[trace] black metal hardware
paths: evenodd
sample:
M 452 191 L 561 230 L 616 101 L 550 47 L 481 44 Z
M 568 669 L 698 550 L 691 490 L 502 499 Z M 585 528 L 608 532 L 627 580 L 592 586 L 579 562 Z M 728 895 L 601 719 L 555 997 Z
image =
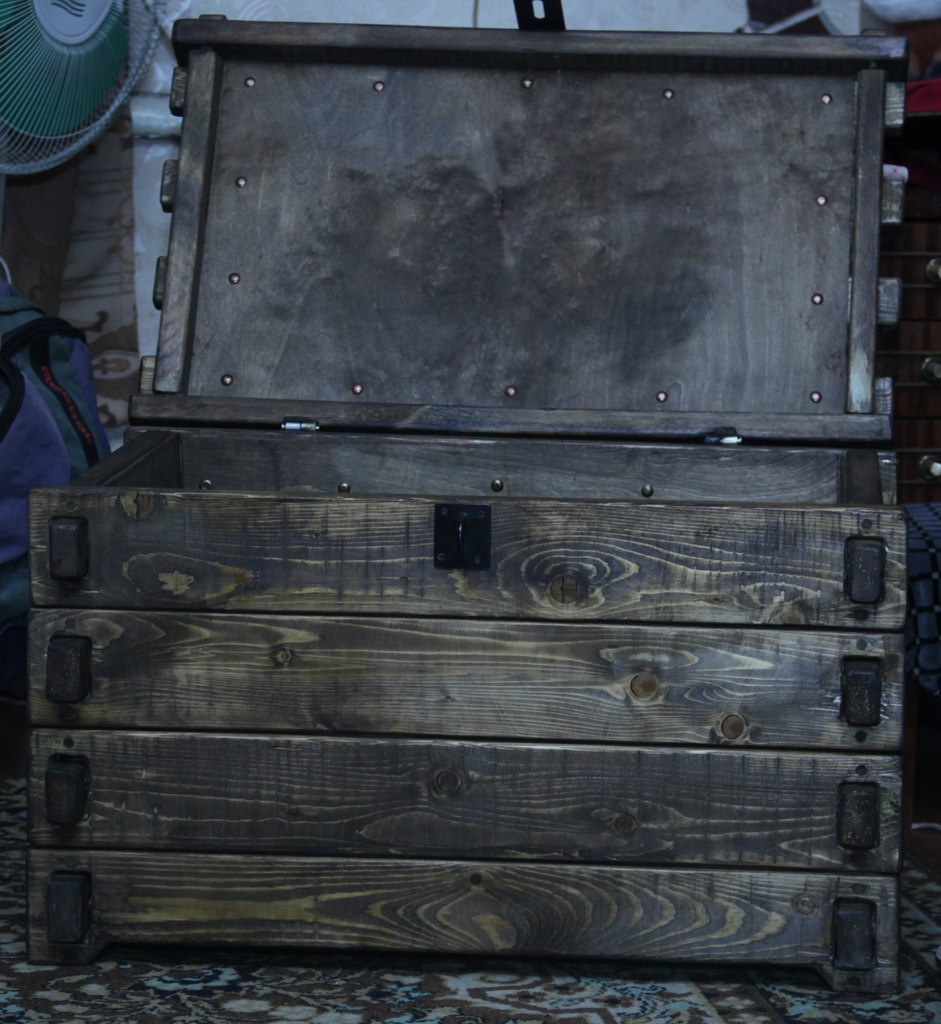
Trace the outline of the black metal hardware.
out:
M 837 969 L 856 970 L 869 970 L 873 966 L 875 954 L 875 905 L 867 901 L 859 900 L 840 899 L 835 901 L 833 915 L 833 947 L 834 965 Z
M 879 842 L 879 786 L 875 783 L 862 783 L 848 782 L 840 785 L 839 790 L 837 831 L 838 843 L 847 849 L 867 850 L 875 848 Z
M 90 638 L 64 635 L 58 635 L 51 638 L 47 647 L 45 693 L 48 700 L 60 703 L 72 703 L 80 701 L 87 697 L 91 689 L 91 656 L 92 646 Z
M 89 770 L 85 760 L 77 758 L 52 758 L 48 763 L 45 774 L 45 818 L 50 824 L 63 825 L 75 825 L 85 816 L 89 784 Z
M 435 504 L 434 542 L 434 567 L 440 569 L 489 570 L 491 560 L 491 507 L 484 505 Z
M 80 580 L 88 574 L 89 564 L 88 524 L 84 518 L 56 517 L 49 521 L 49 545 L 48 552 L 50 577 L 59 580 Z
M 48 938 L 50 942 L 75 943 L 80 942 L 88 930 L 90 923 L 91 895 L 91 879 L 87 874 L 62 872 L 51 875 L 46 887 L 46 903 Z
M 562 0 L 517 0 L 513 0 L 519 29 L 526 31 L 565 31 L 565 24 Z
M 845 592 L 850 601 L 865 604 L 875 604 L 882 600 L 884 591 L 884 578 L 886 558 L 885 544 L 883 540 L 857 537 L 847 539 L 845 550 Z
M 881 720 L 882 675 L 883 671 L 881 660 L 872 658 L 845 658 L 842 665 L 842 715 L 847 724 L 859 727 L 870 727 L 878 725 Z

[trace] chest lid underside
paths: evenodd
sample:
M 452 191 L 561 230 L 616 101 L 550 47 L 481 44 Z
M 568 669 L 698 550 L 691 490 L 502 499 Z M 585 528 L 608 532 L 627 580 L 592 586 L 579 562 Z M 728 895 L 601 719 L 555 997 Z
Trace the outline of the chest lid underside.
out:
M 146 418 L 162 418 L 161 395 L 187 395 L 198 419 L 257 422 L 292 410 L 356 427 L 514 430 L 640 434 L 692 432 L 712 420 L 758 436 L 878 438 L 888 417 L 874 414 L 872 368 L 878 293 L 876 259 L 886 85 L 903 74 L 904 45 L 897 40 L 694 36 L 621 33 L 542 33 L 243 23 L 205 20 L 177 23 L 176 53 L 187 70 L 184 122 L 153 397 L 137 401 Z

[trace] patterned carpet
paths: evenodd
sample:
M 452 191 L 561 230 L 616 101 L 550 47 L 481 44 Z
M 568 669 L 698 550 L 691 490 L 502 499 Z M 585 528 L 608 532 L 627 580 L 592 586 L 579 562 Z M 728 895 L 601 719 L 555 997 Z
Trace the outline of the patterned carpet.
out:
M 212 1024 L 217 1022 L 351 1024 L 619 1024 L 787 1024 L 812 1021 L 827 1024 L 941 1024 L 941 972 L 934 953 L 941 941 L 941 880 L 910 864 L 903 880 L 902 993 L 892 998 L 850 997 L 829 992 L 813 972 L 766 969 L 693 969 L 609 962 L 530 961 L 444 957 L 327 955 L 302 953 L 224 952 L 197 949 L 157 950 L 140 947 L 112 947 L 90 967 L 70 968 L 26 965 L 24 900 L 25 804 L 22 781 L 0 783 L 0 1022 L 12 1024 L 96 1024 L 118 1020 L 156 1024 Z

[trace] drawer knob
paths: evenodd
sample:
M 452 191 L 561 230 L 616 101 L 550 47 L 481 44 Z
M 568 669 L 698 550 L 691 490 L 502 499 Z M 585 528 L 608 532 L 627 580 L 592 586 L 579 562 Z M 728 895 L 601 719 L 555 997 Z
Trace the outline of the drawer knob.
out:
M 63 943 L 78 943 L 83 939 L 90 925 L 91 891 L 91 879 L 87 874 L 62 872 L 53 874 L 48 881 L 46 888 L 46 903 L 48 938 L 50 942 Z
M 941 258 L 935 257 L 927 263 L 925 272 L 927 280 L 933 284 L 937 285 L 941 284 Z
M 919 461 L 918 466 L 919 471 L 923 478 L 930 481 L 938 480 L 941 476 L 941 456 L 934 454 L 924 455 Z

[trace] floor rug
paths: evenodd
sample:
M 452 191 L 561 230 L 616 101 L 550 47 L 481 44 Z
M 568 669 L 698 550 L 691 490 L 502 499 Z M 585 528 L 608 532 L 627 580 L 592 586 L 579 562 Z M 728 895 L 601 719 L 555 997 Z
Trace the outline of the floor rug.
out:
M 24 879 L 26 840 L 24 784 L 19 780 L 0 783 L 0 1022 L 14 1024 L 110 1024 L 117 1021 L 157 1024 L 287 1024 L 294 1021 L 321 1024 L 604 1024 L 767 1024 L 941 1024 L 941 974 L 935 952 L 941 942 L 941 881 L 913 862 L 905 870 L 902 887 L 902 991 L 896 996 L 875 998 L 832 993 L 812 970 L 700 968 L 605 961 L 576 961 L 338 954 L 240 952 L 112 946 L 92 965 L 80 967 L 37 966 L 25 963 Z

